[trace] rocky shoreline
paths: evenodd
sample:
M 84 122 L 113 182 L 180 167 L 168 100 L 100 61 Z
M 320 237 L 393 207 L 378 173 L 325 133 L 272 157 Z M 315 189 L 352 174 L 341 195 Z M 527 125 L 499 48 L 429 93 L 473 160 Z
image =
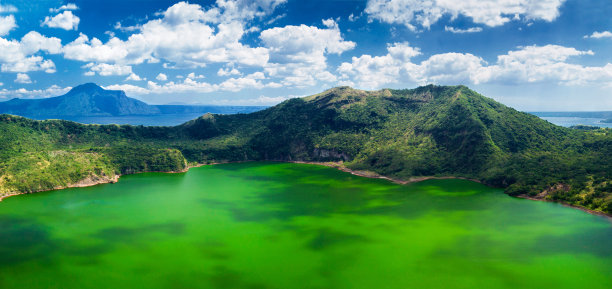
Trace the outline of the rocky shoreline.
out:
M 91 176 L 78 182 L 73 184 L 69 184 L 65 186 L 58 186 L 51 189 L 48 189 L 30 192 L 12 192 L 8 194 L 4 195 L 0 195 L 0 202 L 5 199 L 14 196 L 49 191 L 71 188 L 88 187 L 103 184 L 114 183 L 118 182 L 119 178 L 124 175 L 118 174 L 111 177 L 107 177 Z M 160 171 L 146 171 L 148 172 L 171 173 L 185 173 L 190 169 L 195 167 L 199 167 L 208 164 L 196 164 L 192 165 L 187 165 L 183 170 L 179 171 L 162 172 Z M 216 164 L 218 163 L 210 163 L 212 164 Z M 146 173 L 144 172 L 138 172 L 141 173 Z
M 567 207 L 577 209 L 590 214 L 605 217 L 611 221 L 612 221 L 612 214 L 608 214 L 603 212 L 597 211 L 582 207 L 562 202 L 555 201 L 549 200 L 542 198 L 534 197 L 523 194 L 524 195 L 518 195 L 513 197 L 535 201 L 539 201 L 560 204 Z
M 121 175 L 115 175 L 112 177 L 103 176 L 105 177 L 91 176 L 76 183 L 63 186 L 57 186 L 51 189 L 48 189 L 30 192 L 12 192 L 8 194 L 0 196 L 0 203 L 4 199 L 10 197 L 19 195 L 36 193 L 40 192 L 58 190 L 70 188 L 85 187 L 93 186 L 101 184 L 116 183 L 119 179 Z
M 116 175 L 112 177 L 103 177 L 91 176 L 76 183 L 63 186 L 58 186 L 51 189 L 29 192 L 12 192 L 5 195 L 0 196 L 0 202 L 5 199 L 10 197 L 29 194 L 59 190 L 71 188 L 81 188 L 104 184 L 115 183 L 119 181 L 120 175 Z
M 345 166 L 340 162 L 317 162 L 295 161 L 284 161 L 290 163 L 307 164 L 320 165 L 330 167 L 358 176 L 369 178 L 385 179 L 394 183 L 403 185 L 413 183 L 429 180 L 458 179 L 467 180 L 479 183 L 483 183 L 479 180 L 462 177 L 444 176 L 441 177 L 431 176 L 411 177 L 410 179 L 406 180 L 399 179 L 387 177 L 374 172 L 368 171 L 358 171 L 350 169 Z
M 431 176 L 413 177 L 407 180 L 396 179 L 388 177 L 369 171 L 355 171 L 346 167 L 340 162 L 316 162 L 294 161 L 287 161 L 293 163 L 321 165 L 337 169 L 358 176 L 369 178 L 385 179 L 394 183 L 403 185 L 413 183 L 429 180 L 459 179 L 472 181 L 483 184 L 480 180 L 461 177 L 446 176 L 440 177 Z M 587 208 L 577 206 L 566 203 L 553 201 L 542 198 L 527 196 L 529 195 L 519 195 L 514 197 L 536 201 L 542 201 L 546 202 L 557 203 L 570 208 L 578 209 L 587 213 L 594 215 L 606 217 L 612 221 L 612 214 L 608 214 L 603 212 L 591 210 Z

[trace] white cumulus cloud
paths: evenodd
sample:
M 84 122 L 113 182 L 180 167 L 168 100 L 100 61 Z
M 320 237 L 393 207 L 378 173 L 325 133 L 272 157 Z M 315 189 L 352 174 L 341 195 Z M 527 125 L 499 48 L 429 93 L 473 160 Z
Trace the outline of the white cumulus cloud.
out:
M 157 80 L 162 81 L 167 81 L 167 79 L 168 79 L 166 74 L 162 73 L 159 73 L 156 78 Z
M 461 29 L 453 27 L 445 26 L 445 31 L 457 34 L 471 33 L 475 33 L 483 31 L 483 28 L 481 27 L 472 27 L 465 29 Z
M 132 73 L 124 80 L 127 81 L 142 81 L 143 79 L 141 77 L 134 73 Z
M 419 50 L 410 46 L 406 43 L 396 43 L 388 47 L 388 54 L 380 56 L 363 55 L 359 57 L 353 57 L 351 62 L 345 62 L 340 65 L 337 70 L 340 74 L 342 83 L 358 85 L 365 88 L 380 88 L 387 84 L 398 83 L 408 83 L 425 84 L 429 83 L 444 84 L 478 84 L 487 83 L 508 84 L 549 83 L 563 85 L 599 85 L 612 86 L 612 64 L 608 63 L 604 66 L 585 66 L 568 62 L 569 58 L 595 54 L 591 51 L 582 51 L 574 48 L 555 45 L 520 47 L 503 55 L 499 55 L 495 63 L 490 64 L 481 58 L 469 53 L 445 53 L 433 55 L 419 63 L 413 62 L 410 57 L 418 55 Z M 402 56 L 397 53 L 401 51 L 406 53 Z
M 72 3 L 70 3 L 61 6 L 57 8 L 50 8 L 49 11 L 51 13 L 56 13 L 67 10 L 73 10 L 71 11 L 78 10 L 78 6 L 76 4 Z
M 303 87 L 322 82 L 330 83 L 337 80 L 336 76 L 328 71 L 327 58 L 330 54 L 341 54 L 356 47 L 356 42 L 344 40 L 337 23 L 332 19 L 323 20 L 320 27 L 308 25 L 276 27 L 262 31 L 259 36 L 262 44 L 254 47 L 244 44 L 242 39 L 249 29 L 248 26 L 252 19 L 268 15 L 286 0 L 259 0 L 255 1 L 237 0 L 217 0 L 215 4 L 206 8 L 199 5 L 182 1 L 157 14 L 159 17 L 137 26 L 125 40 L 111 35 L 108 41 L 104 42 L 97 38 L 91 38 L 84 34 L 64 46 L 62 50 L 66 59 L 97 63 L 106 63 L 126 66 L 161 62 L 164 68 L 201 68 L 213 64 L 223 64 L 225 68 L 219 69 L 218 76 L 232 77 L 223 87 L 244 87 L 235 83 L 252 83 L 251 87 L 265 87 L 251 78 L 242 75 L 234 66 L 250 68 L 262 68 L 264 77 L 278 79 L 272 86 L 281 86 Z
M 269 62 L 265 66 L 265 72 L 271 76 L 282 78 L 282 84 L 286 86 L 294 86 L 299 87 L 313 85 L 319 80 L 324 81 L 334 81 L 335 77 L 327 71 L 327 54 L 335 54 L 339 55 L 346 51 L 350 50 L 357 46 L 355 42 L 344 40 L 336 22 L 332 20 L 323 20 L 323 24 L 327 27 L 322 29 L 317 27 L 304 25 L 296 26 L 275 27 L 261 32 L 260 37 L 270 54 Z
M 274 105 L 284 101 L 291 98 L 304 97 L 303 95 L 299 95 L 279 96 L 273 97 L 262 95 L 256 98 L 244 99 L 225 99 L 211 100 L 211 104 L 222 105 L 250 105 L 265 106 Z
M 102 76 L 107 76 L 128 75 L 132 74 L 132 67 L 128 66 L 113 64 L 100 63 L 100 64 L 89 63 L 83 67 L 86 68 L 90 68 L 86 75 L 93 75 L 97 73 Z
M 341 74 L 342 84 L 353 85 L 356 83 L 365 88 L 378 88 L 385 84 L 394 83 L 400 80 L 400 75 L 405 74 L 407 79 L 414 82 L 416 78 L 413 74 L 417 69 L 416 65 L 411 62 L 412 58 L 421 54 L 420 50 L 411 46 L 407 43 L 394 43 L 387 46 L 388 54 L 380 56 L 363 55 L 359 57 L 353 57 L 351 62 L 345 62 L 340 65 L 337 70 Z
M 126 94 L 141 95 L 148 94 L 149 90 L 145 88 L 139 86 L 128 84 L 116 84 L 114 85 L 105 86 L 102 88 L 109 90 L 121 90 L 126 92 Z
M 91 39 L 84 34 L 74 41 L 66 45 L 64 51 L 65 58 L 90 62 L 111 62 L 125 64 L 140 64 L 144 62 L 155 62 L 164 61 L 167 67 L 203 67 L 211 63 L 226 63 L 230 62 L 252 66 L 262 66 L 268 61 L 268 51 L 264 48 L 253 48 L 239 42 L 245 33 L 245 21 L 266 12 L 284 1 L 229 1 L 219 0 L 214 7 L 206 9 L 199 5 L 182 2 L 176 3 L 160 14 L 161 18 L 151 20 L 140 26 L 136 32 L 124 40 L 113 37 L 105 43 L 96 38 Z
M 64 94 L 68 92 L 72 87 L 65 87 L 63 88 L 56 85 L 53 85 L 45 89 L 41 89 L 29 90 L 24 88 L 20 88 L 15 90 L 11 90 L 5 89 L 0 90 L 0 98 L 6 98 L 10 97 L 11 98 L 15 97 L 26 98 L 41 98 L 52 97 Z
M 439 0 L 368 0 L 365 11 L 371 20 L 377 20 L 387 23 L 402 24 L 412 30 L 417 30 L 421 27 L 427 29 L 445 15 L 449 15 L 454 19 L 460 15 L 471 18 L 474 23 L 482 24 L 492 27 L 499 26 L 515 19 L 520 19 L 552 21 L 559 16 L 559 9 L 566 0 Z
M 208 93 L 222 91 L 236 92 L 245 89 L 260 89 L 268 87 L 275 87 L 274 83 L 264 83 L 265 77 L 264 72 L 255 72 L 242 77 L 230 78 L 220 83 L 213 84 L 203 81 L 198 81 L 188 77 L 179 82 L 170 81 L 160 84 L 152 81 L 148 81 L 146 87 L 127 84 L 121 84 L 108 86 L 107 89 L 117 89 L 124 90 L 135 95 L 158 94 L 191 93 Z
M 18 73 L 15 80 L 16 83 L 24 84 L 28 84 L 32 83 L 32 81 L 29 76 L 29 75 L 22 73 Z
M 66 30 L 77 30 L 80 20 L 80 18 L 73 14 L 72 11 L 65 11 L 52 17 L 47 16 L 41 26 L 47 26 L 53 28 L 60 28 Z
M 192 72 L 187 75 L 187 78 L 194 79 L 202 79 L 206 77 L 203 75 L 197 75 L 193 72 Z
M 601 32 L 594 32 L 590 35 L 585 35 L 584 38 L 592 38 L 596 39 L 605 38 L 612 38 L 612 32 L 608 31 L 603 31 Z
M 16 23 L 15 18 L 12 14 L 7 16 L 0 16 L 0 36 L 4 36 L 6 35 L 12 30 L 17 27 Z
M 23 73 L 33 71 L 44 71 L 48 73 L 53 73 L 56 71 L 54 62 L 36 54 L 41 51 L 51 54 L 60 54 L 62 47 L 60 38 L 42 36 L 39 32 L 31 31 L 24 36 L 19 40 L 8 40 L 4 38 L 0 38 L 0 64 L 0 71 L 5 72 L 19 72 Z
M 266 86 L 261 82 L 266 78 L 262 72 L 257 72 L 238 78 L 231 78 L 226 80 L 218 85 L 218 89 L 224 91 L 229 91 L 236 92 L 244 89 L 251 88 L 260 89 Z
M 226 69 L 220 68 L 217 73 L 218 76 L 225 76 L 238 75 L 242 74 L 237 69 L 233 68 L 224 68 Z

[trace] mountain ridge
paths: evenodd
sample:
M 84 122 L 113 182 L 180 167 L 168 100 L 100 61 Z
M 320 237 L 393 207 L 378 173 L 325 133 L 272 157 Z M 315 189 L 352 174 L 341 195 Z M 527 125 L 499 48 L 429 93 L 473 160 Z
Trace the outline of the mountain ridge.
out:
M 289 99 L 275 106 L 254 113 L 229 115 L 207 114 L 176 127 L 87 126 L 65 121 L 35 121 L 7 116 L 0 116 L 4 147 L 0 159 L 4 190 L 36 191 L 57 183 L 56 170 L 43 169 L 46 181 L 23 181 L 28 172 L 22 168 L 44 161 L 54 163 L 52 151 L 63 151 L 75 153 L 64 155 L 68 163 L 89 159 L 89 174 L 95 173 L 97 165 L 103 167 L 103 171 L 122 174 L 146 171 L 181 171 L 189 164 L 260 160 L 321 162 L 340 162 L 350 170 L 369 171 L 394 179 L 407 180 L 417 177 L 460 177 L 478 180 L 492 186 L 503 187 L 510 195 L 524 195 L 563 202 L 602 212 L 612 213 L 612 136 L 609 130 L 582 131 L 556 126 L 531 114 L 520 112 L 479 94 L 464 86 L 438 86 L 431 85 L 413 89 L 365 91 L 344 87 L 334 88 L 309 97 Z M 40 140 L 45 145 L 28 144 L 32 140 Z

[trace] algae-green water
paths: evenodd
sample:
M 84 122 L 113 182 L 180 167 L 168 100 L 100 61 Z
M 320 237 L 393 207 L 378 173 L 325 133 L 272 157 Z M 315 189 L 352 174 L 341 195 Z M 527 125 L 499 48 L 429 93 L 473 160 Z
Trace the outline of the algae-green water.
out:
M 605 218 L 555 204 L 511 198 L 500 190 L 463 180 L 434 180 L 401 186 L 382 180 L 364 178 L 321 166 L 278 163 L 245 163 L 200 167 L 183 174 L 149 173 L 122 177 L 118 183 L 11 197 L 0 203 L 0 288 L 382 288 L 612 288 L 612 223 Z

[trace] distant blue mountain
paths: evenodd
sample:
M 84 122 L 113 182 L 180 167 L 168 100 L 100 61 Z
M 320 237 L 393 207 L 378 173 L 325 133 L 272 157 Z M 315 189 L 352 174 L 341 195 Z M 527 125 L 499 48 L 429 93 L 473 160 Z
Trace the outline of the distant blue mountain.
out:
M 43 99 L 21 99 L 15 98 L 5 102 L 0 103 L 0 113 L 4 113 L 27 116 L 107 116 L 138 115 L 159 114 L 160 110 L 156 106 L 151 106 L 141 101 L 127 97 L 123 91 L 111 90 L 106 90 L 93 83 L 87 83 L 73 88 L 65 95 Z
M 565 111 L 561 112 L 529 112 L 539 117 L 567 117 L 588 118 L 612 118 L 612 111 L 573 111 L 575 112 L 569 111 Z
M 93 83 L 87 83 L 73 88 L 65 95 L 43 99 L 23 99 L 15 98 L 5 102 L 0 102 L 0 114 L 13 114 L 38 119 L 54 118 L 65 119 L 74 119 L 74 117 L 106 117 L 129 116 L 149 116 L 167 114 L 198 114 L 213 113 L 222 114 L 247 113 L 263 109 L 265 107 L 235 106 L 202 106 L 180 105 L 150 105 L 144 102 L 126 96 L 125 92 L 117 90 L 106 90 Z

